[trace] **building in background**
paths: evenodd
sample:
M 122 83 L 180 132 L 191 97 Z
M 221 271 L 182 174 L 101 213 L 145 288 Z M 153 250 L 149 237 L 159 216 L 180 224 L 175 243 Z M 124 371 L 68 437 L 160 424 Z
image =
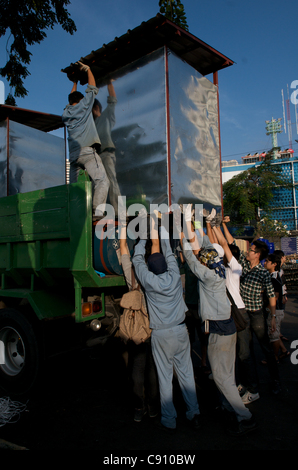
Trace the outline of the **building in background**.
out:
M 297 221 L 298 217 L 298 209 L 297 205 L 298 197 L 298 158 L 294 156 L 294 151 L 291 149 L 287 149 L 282 151 L 277 152 L 276 157 L 272 163 L 274 165 L 281 165 L 282 169 L 282 174 L 290 178 L 292 182 L 292 188 L 288 188 L 280 187 L 274 190 L 274 197 L 270 205 L 271 211 L 271 217 L 283 223 L 291 231 L 297 231 L 298 229 Z M 242 158 L 242 163 L 239 163 L 235 160 L 233 160 L 222 162 L 222 182 L 223 184 L 234 176 L 254 166 L 261 164 L 267 154 L 263 152 L 252 155 L 250 153 Z

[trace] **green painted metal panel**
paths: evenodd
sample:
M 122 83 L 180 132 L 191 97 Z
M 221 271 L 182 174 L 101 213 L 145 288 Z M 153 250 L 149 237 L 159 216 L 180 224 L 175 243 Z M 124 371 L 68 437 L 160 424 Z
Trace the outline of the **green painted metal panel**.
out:
M 40 319 L 70 314 L 75 312 L 76 321 L 84 321 L 93 317 L 81 318 L 82 289 L 87 288 L 93 288 L 96 295 L 102 295 L 106 288 L 125 286 L 124 276 L 108 276 L 101 278 L 94 269 L 93 264 L 92 194 L 92 185 L 86 172 L 81 172 L 77 183 L 0 198 L 0 257 L 1 297 L 12 297 L 27 298 Z M 60 287 L 65 285 L 64 295 L 60 292 Z M 93 316 L 100 317 L 104 315 L 104 311 Z
M 40 320 L 56 318 L 73 314 L 75 310 L 75 306 L 74 291 L 72 298 L 67 298 L 63 295 L 55 290 L 48 290 L 46 289 L 33 291 L 29 289 L 5 289 L 1 291 L 1 296 L 6 297 L 24 298 L 28 300 Z
M 5 217 L 9 215 L 14 215 L 17 213 L 18 199 L 17 200 L 18 195 L 12 195 L 12 196 L 0 198 L 0 220 L 1 222 L 1 217 Z M 0 229 L 0 235 L 1 233 L 1 227 Z M 1 226 L 2 228 L 2 223 L 1 224 L 0 228 Z

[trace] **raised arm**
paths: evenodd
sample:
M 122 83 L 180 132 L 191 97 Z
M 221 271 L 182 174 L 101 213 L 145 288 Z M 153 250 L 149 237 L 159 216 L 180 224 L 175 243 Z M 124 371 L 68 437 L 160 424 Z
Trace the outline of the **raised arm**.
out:
M 215 225 L 212 229 L 215 234 L 218 241 L 218 244 L 221 245 L 224 250 L 227 261 L 230 262 L 233 256 L 229 247 L 229 245 L 220 228 L 216 226 Z
M 213 232 L 211 223 L 216 215 L 216 212 L 214 208 L 213 208 L 211 212 L 206 218 L 206 230 L 207 236 L 208 236 L 211 243 L 217 243 L 216 235 L 215 232 Z
M 160 252 L 160 242 L 158 234 L 158 216 L 157 211 L 153 211 L 155 212 L 150 216 L 150 236 L 152 244 L 151 249 L 151 254 Z
M 229 216 L 225 216 L 222 221 L 222 224 L 224 232 L 225 237 L 228 243 L 228 244 L 232 244 L 234 242 L 234 238 L 229 231 L 226 224 L 231 221 Z
M 87 72 L 88 84 L 88 85 L 97 87 L 96 86 L 96 82 L 93 74 L 89 66 L 79 61 L 77 62 L 80 66 L 80 70 Z
M 93 74 L 90 68 L 89 67 L 87 71 L 88 81 L 88 85 L 93 86 L 97 87 L 96 86 L 96 82 Z
M 113 82 L 114 81 L 110 80 L 107 86 L 109 96 L 114 97 L 116 98 L 116 94 L 113 84 Z
M 194 254 L 196 255 L 199 251 L 201 246 L 200 244 L 192 222 L 192 204 L 188 204 L 185 211 L 185 220 L 187 231 L 187 235 Z M 201 238 L 203 238 L 204 234 L 202 227 L 198 223 L 196 227 Z
M 72 85 L 71 93 L 75 92 L 76 90 L 77 92 L 77 81 L 76 81 L 74 82 L 73 83 L 73 87 Z

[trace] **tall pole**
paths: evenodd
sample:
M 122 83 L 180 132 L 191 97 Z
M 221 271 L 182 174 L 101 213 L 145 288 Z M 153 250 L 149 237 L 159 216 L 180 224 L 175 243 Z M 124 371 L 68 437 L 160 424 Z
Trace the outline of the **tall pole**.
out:
M 266 123 L 266 128 L 267 132 L 266 135 L 270 135 L 273 137 L 272 138 L 273 158 L 277 159 L 277 146 L 278 148 L 277 139 L 277 133 L 281 133 L 282 131 L 280 122 L 282 118 L 277 119 L 277 120 L 272 117 L 271 121 L 265 121 Z
M 287 109 L 287 115 L 288 129 L 289 143 L 289 147 L 292 148 L 292 128 L 291 124 L 290 107 L 289 90 L 288 84 L 287 86 L 287 90 L 288 98 L 286 101 Z

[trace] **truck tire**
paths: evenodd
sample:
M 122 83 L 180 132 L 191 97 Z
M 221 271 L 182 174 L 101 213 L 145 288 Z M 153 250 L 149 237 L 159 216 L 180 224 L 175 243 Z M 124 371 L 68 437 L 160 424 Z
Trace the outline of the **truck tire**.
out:
M 0 338 L 2 349 L 4 349 L 4 363 L 0 364 L 0 388 L 6 392 L 15 395 L 21 395 L 27 392 L 33 385 L 38 374 L 40 359 L 38 342 L 32 325 L 26 317 L 16 310 L 8 308 L 0 309 Z

